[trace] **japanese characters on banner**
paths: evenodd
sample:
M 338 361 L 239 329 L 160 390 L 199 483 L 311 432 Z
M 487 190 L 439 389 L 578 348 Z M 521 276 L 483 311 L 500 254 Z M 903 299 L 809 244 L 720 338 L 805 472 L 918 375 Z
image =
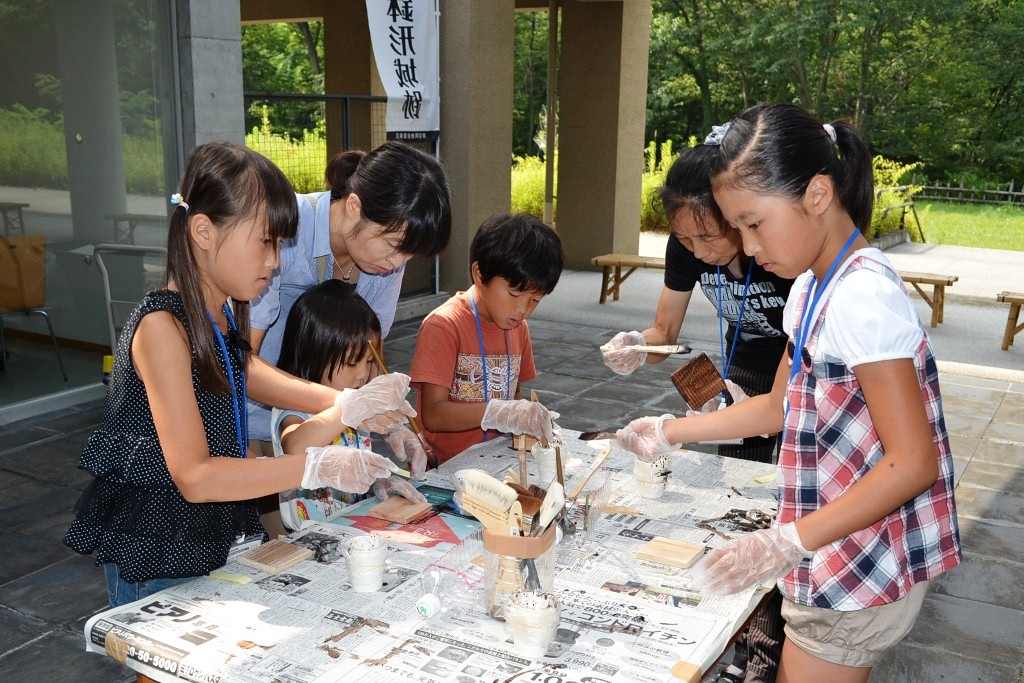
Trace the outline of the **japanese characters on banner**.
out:
M 438 139 L 440 126 L 439 93 L 439 53 L 437 0 L 366 0 L 369 27 L 376 64 L 388 98 L 386 125 L 388 139 L 407 141 L 434 141 Z

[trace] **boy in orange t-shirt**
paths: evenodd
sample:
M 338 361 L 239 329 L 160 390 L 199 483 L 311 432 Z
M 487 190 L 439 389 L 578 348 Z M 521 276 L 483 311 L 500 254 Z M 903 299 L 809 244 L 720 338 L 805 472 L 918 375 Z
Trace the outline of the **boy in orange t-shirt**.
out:
M 526 319 L 533 313 L 541 299 L 555 289 L 565 261 L 557 233 L 538 219 L 525 214 L 498 214 L 487 219 L 479 228 L 470 247 L 472 285 L 466 292 L 459 292 L 427 316 L 421 325 L 410 375 L 419 392 L 417 409 L 428 441 L 442 463 L 474 444 L 496 437 L 497 433 L 529 434 L 552 439 L 552 422 L 559 415 L 522 398 L 520 385 L 537 376 Z

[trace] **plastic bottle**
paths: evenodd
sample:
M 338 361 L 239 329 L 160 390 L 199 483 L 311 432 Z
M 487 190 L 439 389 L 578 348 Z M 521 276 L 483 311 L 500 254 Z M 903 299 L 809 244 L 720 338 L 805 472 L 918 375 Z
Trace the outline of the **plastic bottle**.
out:
M 421 618 L 428 619 L 440 613 L 450 611 L 468 611 L 479 610 L 482 591 L 472 579 L 452 569 L 431 565 L 424 572 L 421 577 L 421 584 L 425 592 L 416 603 L 416 610 Z

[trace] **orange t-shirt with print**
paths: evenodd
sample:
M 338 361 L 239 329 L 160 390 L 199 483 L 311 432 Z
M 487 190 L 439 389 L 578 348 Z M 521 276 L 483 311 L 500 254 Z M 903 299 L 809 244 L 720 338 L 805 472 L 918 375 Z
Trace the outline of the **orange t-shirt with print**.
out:
M 484 385 L 482 357 L 477 327 L 469 295 L 465 292 L 458 292 L 424 319 L 419 330 L 410 376 L 418 390 L 423 382 L 449 388 L 448 400 L 454 402 L 484 402 Z M 537 376 L 527 322 L 507 331 L 481 318 L 480 326 L 486 351 L 487 389 L 491 399 L 514 399 L 519 385 Z M 476 428 L 454 432 L 432 432 L 424 428 L 424 435 L 442 463 L 485 439 L 484 429 Z M 417 402 L 417 410 L 422 412 L 422 389 Z M 492 430 L 486 436 L 494 439 L 498 434 Z

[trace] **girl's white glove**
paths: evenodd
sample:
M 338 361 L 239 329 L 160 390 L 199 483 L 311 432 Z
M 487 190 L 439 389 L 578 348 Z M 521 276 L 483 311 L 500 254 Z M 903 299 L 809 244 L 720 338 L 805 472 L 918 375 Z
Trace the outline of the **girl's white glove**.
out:
M 385 479 L 379 479 L 373 484 L 372 489 L 373 493 L 379 500 L 384 501 L 389 497 L 393 495 L 400 496 L 413 502 L 426 503 L 426 499 L 414 486 L 404 479 L 396 475 L 392 475 Z
M 485 430 L 492 429 L 505 433 L 524 434 L 545 438 L 549 442 L 553 440 L 553 421 L 559 417 L 559 413 L 550 411 L 538 402 L 532 402 L 524 399 L 510 400 L 493 399 L 487 402 L 484 416 L 481 421 L 481 428 Z
M 782 525 L 749 533 L 727 542 L 723 547 L 708 554 L 693 570 L 695 579 L 701 584 L 701 590 L 712 595 L 726 595 L 738 592 L 755 585 L 779 579 L 813 553 L 804 547 L 793 522 Z
M 323 447 L 311 447 L 306 449 L 306 457 L 301 487 L 309 489 L 329 487 L 352 493 L 366 493 L 377 479 L 389 477 L 398 467 L 388 459 L 370 451 L 346 446 L 330 445 Z
M 399 461 L 407 464 L 412 479 L 417 482 L 423 478 L 427 464 L 427 455 L 418 437 L 409 429 L 403 426 L 398 426 L 383 435 L 384 440 L 388 444 Z
M 663 455 L 670 453 L 678 448 L 680 444 L 669 444 L 664 432 L 664 422 L 675 417 L 670 414 L 665 414 L 659 417 L 646 417 L 635 420 L 616 432 L 615 441 L 619 447 L 632 452 L 641 460 L 648 462 L 653 462 Z
M 625 347 L 646 345 L 646 340 L 639 331 L 618 332 L 609 342 L 602 347 L 603 363 L 618 375 L 629 375 L 646 362 L 647 353 L 631 350 Z
M 390 373 L 376 377 L 358 389 L 345 389 L 339 393 L 334 403 L 342 408 L 342 422 L 351 427 L 359 427 L 364 423 L 379 415 L 393 411 L 397 411 L 407 416 L 416 416 L 415 411 L 405 399 L 409 390 L 410 376 L 399 373 Z M 374 423 L 370 423 L 371 431 Z

